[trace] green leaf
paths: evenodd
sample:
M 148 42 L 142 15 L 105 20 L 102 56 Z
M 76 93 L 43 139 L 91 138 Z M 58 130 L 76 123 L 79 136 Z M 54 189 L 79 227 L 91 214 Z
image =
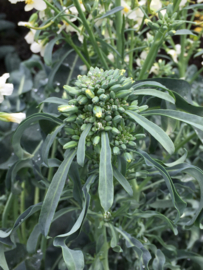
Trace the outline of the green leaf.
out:
M 148 116 L 149 115 L 160 115 L 172 118 L 177 120 L 182 121 L 195 127 L 203 131 L 203 117 L 202 117 L 195 115 L 183 112 L 173 110 L 169 110 L 165 109 L 166 110 L 159 109 L 157 110 L 150 110 L 142 113 L 142 115 Z
M 29 117 L 28 117 L 23 121 L 20 123 L 13 136 L 12 144 L 13 146 L 14 151 L 17 156 L 22 159 L 24 158 L 28 158 L 32 157 L 32 154 L 28 153 L 29 152 L 24 151 L 20 144 L 21 138 L 25 129 L 32 125 L 35 122 L 41 120 L 46 120 L 59 124 L 63 124 L 63 121 L 51 115 L 44 113 L 36 113 L 38 114 L 34 114 Z
M 133 248 L 133 249 L 138 255 L 138 257 L 140 269 L 141 270 L 143 269 L 142 261 L 142 259 L 145 266 L 145 269 L 149 270 L 148 266 L 149 262 L 151 259 L 152 258 L 150 253 L 149 252 L 140 241 L 139 241 L 133 237 L 125 231 L 121 230 L 123 229 L 117 228 L 115 227 L 116 230 L 122 235 L 126 242 L 126 247 L 129 248 Z
M 194 55 L 194 59 L 195 58 L 203 54 L 203 50 L 202 50 L 198 52 Z
M 46 65 L 51 66 L 52 64 L 52 54 L 53 48 L 55 44 L 58 40 L 62 38 L 61 36 L 58 36 L 56 37 L 50 41 L 49 42 L 45 48 L 44 56 L 44 60 L 46 64 Z
M 85 128 L 80 137 L 77 150 L 77 163 L 81 166 L 83 167 L 84 166 L 85 156 L 85 151 L 86 145 L 85 141 L 88 134 L 92 126 L 92 124 L 87 124 Z
M 73 189 L 73 196 L 76 201 L 80 204 L 81 207 L 82 205 L 82 201 L 83 197 L 82 190 L 81 180 L 80 178 L 78 164 L 76 162 L 72 162 L 69 172 L 69 174 L 68 174 L 72 181 L 74 186 Z
M 42 145 L 42 152 L 41 150 L 42 161 L 48 166 L 49 164 L 48 157 L 50 149 L 58 133 L 60 132 L 64 125 L 59 125 L 61 126 L 57 126 L 50 134 L 48 134 L 45 140 Z
M 76 150 L 72 150 L 68 149 L 65 154 L 66 156 L 64 160 L 59 167 L 53 178 L 45 197 L 39 219 L 39 222 L 42 234 L 46 236 L 48 235 L 49 229 L 56 209 L 62 192 L 66 181 L 70 166 L 76 154 Z
M 74 51 L 74 49 L 70 49 L 72 50 L 67 51 L 61 58 L 53 67 L 49 75 L 49 78 L 47 86 L 48 89 L 53 87 L 53 81 L 56 74 L 56 73 L 61 65 L 68 55 Z
M 4 231 L 0 230 L 0 242 L 9 245 L 13 245 L 15 242 L 15 238 L 11 236 L 22 223 L 23 222 L 29 217 L 33 214 L 40 210 L 42 205 L 42 203 L 38 203 L 38 204 L 31 206 L 22 213 L 17 219 L 14 224 L 13 228 L 8 231 Z
M 26 248 L 29 254 L 30 252 L 31 254 L 35 252 L 36 250 L 39 237 L 41 234 L 40 228 L 39 224 L 36 224 L 31 233 L 27 241 Z
M 175 150 L 174 145 L 170 138 L 168 136 L 160 127 L 148 120 L 144 117 L 134 112 L 130 111 L 126 111 L 126 115 L 127 114 L 136 122 L 150 133 L 165 149 L 169 154 L 172 154 Z
M 199 9 L 203 9 L 203 4 L 192 4 L 194 5 L 189 5 L 183 8 L 183 10 L 186 9 L 193 9 L 198 8 Z
M 148 95 L 157 97 L 163 99 L 172 103 L 175 104 L 175 100 L 172 96 L 167 93 L 162 92 L 158 90 L 152 89 L 138 89 L 140 90 L 136 90 L 132 92 L 132 95 Z
M 186 149 L 184 149 L 185 153 L 181 156 L 183 157 L 181 157 L 177 160 L 171 163 L 164 163 L 164 165 L 166 165 L 168 167 L 172 167 L 179 164 L 184 162 L 186 160 L 187 156 L 188 153 Z
M 95 19 L 97 20 L 94 21 L 105 18 L 113 14 L 115 14 L 115 13 L 120 11 L 123 10 L 124 7 L 122 6 L 118 6 L 114 8 L 107 12 L 103 15 L 100 17 Z
M 140 88 L 142 86 L 151 86 L 163 89 L 163 90 L 167 90 L 170 88 L 168 88 L 164 85 L 158 82 L 154 81 L 152 81 L 152 79 L 149 79 L 150 80 L 140 81 L 136 82 L 133 87 L 135 89 Z M 153 80 L 157 80 L 155 79 L 153 79 Z
M 114 226 L 110 223 L 106 223 L 105 226 L 107 226 L 109 229 L 111 237 L 110 245 L 112 249 L 116 252 L 121 252 L 123 251 L 121 247 L 118 244 L 119 239 L 117 231 L 116 231 Z
M 176 31 L 175 35 L 189 35 L 198 36 L 196 35 L 191 31 L 187 29 L 181 29 Z
M 184 250 L 178 250 L 178 251 L 177 255 L 176 260 L 186 259 L 190 259 L 194 262 L 199 265 L 199 268 L 196 268 L 194 264 L 193 267 L 193 269 L 203 270 L 203 257 L 196 253 Z
M 153 270 L 164 270 L 165 261 L 166 261 L 165 257 L 161 250 L 159 249 L 157 249 L 156 253 L 156 257 L 153 261 Z
M 130 196 L 133 196 L 133 191 L 129 183 L 126 179 L 119 171 L 116 167 L 113 167 L 113 174 L 114 176 L 123 187 Z
M 163 166 L 162 166 L 149 156 L 146 152 L 139 150 L 137 151 L 133 151 L 135 152 L 142 156 L 145 160 L 146 164 L 149 166 L 155 167 L 157 169 L 164 179 L 167 187 L 171 195 L 172 201 L 174 206 L 178 212 L 178 214 L 174 222 L 177 223 L 184 211 L 186 206 L 186 202 L 182 200 L 177 191 L 169 174 Z
M 5 257 L 4 251 L 4 247 L 3 244 L 0 243 L 0 266 L 1 266 L 3 270 L 9 270 Z
M 99 176 L 99 196 L 101 205 L 105 211 L 109 210 L 113 203 L 114 194 L 113 179 L 113 171 L 111 161 L 111 150 L 109 142 L 108 133 L 104 132 L 102 132 L 101 137 L 101 150 L 100 155 Z
M 196 220 L 199 216 L 203 208 L 203 181 L 202 183 L 203 175 L 203 171 L 199 168 L 195 166 L 189 164 L 183 163 L 184 164 L 180 164 L 173 167 L 168 168 L 167 170 L 169 174 L 173 175 L 173 176 L 183 172 L 186 173 L 187 173 L 193 177 L 198 181 L 200 187 L 201 195 L 198 208 L 196 210 L 195 214 L 192 214 L 192 219 L 187 223 L 186 224 L 187 226 L 191 226 Z
M 54 240 L 53 245 L 62 248 L 63 258 L 69 270 L 83 270 L 84 268 L 84 260 L 83 253 L 79 250 L 77 251 L 69 249 L 66 245 L 65 242 L 70 235 L 72 240 L 75 238 L 79 235 L 81 229 L 88 211 L 90 200 L 90 196 L 87 189 L 85 188 L 84 187 L 84 192 L 85 200 L 82 211 L 79 216 L 76 222 L 73 226 L 71 230 L 67 233 L 60 235 L 56 236 Z

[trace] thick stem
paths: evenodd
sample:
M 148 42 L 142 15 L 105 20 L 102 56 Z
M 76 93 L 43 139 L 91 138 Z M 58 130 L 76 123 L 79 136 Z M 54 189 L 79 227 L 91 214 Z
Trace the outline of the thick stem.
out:
M 143 65 L 139 75 L 138 80 L 142 80 L 147 78 L 150 70 L 152 66 L 157 55 L 157 53 L 165 37 L 165 35 L 167 31 L 163 31 L 162 29 L 158 30 L 158 31 L 155 36 L 153 45 L 151 47 Z
M 58 144 L 56 139 L 55 139 L 53 144 L 51 154 L 51 158 L 54 158 L 55 157 L 56 149 L 57 151 L 57 146 Z M 53 169 L 54 169 L 52 166 L 50 169 L 49 167 L 48 176 L 48 181 L 50 182 L 52 180 L 53 174 Z
M 103 258 L 103 264 L 104 270 L 109 270 L 108 255 L 108 249 L 109 249 L 107 240 L 106 229 L 105 225 L 103 225 L 103 231 L 104 243 L 102 248 Z

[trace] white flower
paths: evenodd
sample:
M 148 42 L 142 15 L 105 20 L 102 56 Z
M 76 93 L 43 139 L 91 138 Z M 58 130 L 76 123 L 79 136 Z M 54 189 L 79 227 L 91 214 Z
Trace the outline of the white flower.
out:
M 28 44 L 32 44 L 34 42 L 34 38 L 36 31 L 37 30 L 31 29 L 30 30 L 26 36 L 25 35 L 25 39 Z M 31 27 L 34 25 L 30 22 L 22 22 L 22 21 L 17 24 L 20 26 L 26 26 L 24 27 L 28 26 Z
M 25 0 L 25 5 L 26 3 L 25 10 L 25 11 L 29 11 L 33 9 L 34 7 L 37 10 L 41 11 L 46 9 L 47 5 L 46 4 L 43 0 Z
M 24 0 L 9 0 L 9 2 L 13 3 L 11 4 L 16 4 L 18 2 L 24 2 Z
M 110 61 L 114 62 L 114 55 L 111 53 L 109 53 L 107 57 Z
M 24 113 L 6 113 L 0 112 L 0 120 L 8 122 L 14 122 L 19 124 L 20 123 L 26 118 L 26 114 Z
M 124 57 L 124 61 L 128 63 L 129 61 L 129 55 L 127 55 Z
M 78 31 L 68 23 L 65 21 L 63 21 L 63 25 L 58 25 L 59 27 L 59 32 L 58 30 L 57 34 L 61 34 L 60 33 L 64 28 L 66 31 L 67 32 L 76 32 L 77 35 L 80 42 L 83 43 L 84 37 L 85 36 L 81 35 L 79 31 Z
M 187 2 L 187 0 L 182 0 L 179 5 L 179 7 L 184 7 Z
M 162 4 L 160 0 L 152 0 L 150 6 L 150 7 L 153 11 L 157 11 L 162 8 Z
M 180 44 L 176 44 L 175 47 L 175 51 L 174 49 L 168 50 L 168 54 L 171 55 L 172 59 L 173 57 L 173 61 L 177 63 L 178 62 L 178 58 L 177 60 L 179 54 L 181 53 L 181 45 Z
M 3 95 L 11 95 L 13 91 L 13 84 L 7 83 L 6 82 L 6 81 L 9 77 L 10 76 L 9 73 L 7 73 L 3 74 L 0 78 L 0 103 L 2 103 L 3 99 L 4 101 Z
M 44 54 L 44 53 L 46 45 L 43 44 L 45 43 L 41 40 L 37 41 L 39 42 L 33 42 L 30 47 L 31 51 L 34 53 L 40 53 L 43 58 Z

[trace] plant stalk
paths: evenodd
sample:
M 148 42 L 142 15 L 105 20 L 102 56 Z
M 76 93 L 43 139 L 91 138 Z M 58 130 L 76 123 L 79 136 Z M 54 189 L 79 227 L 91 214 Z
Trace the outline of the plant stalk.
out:
M 11 207 L 14 197 L 14 194 L 11 192 L 6 203 L 2 216 L 2 227 L 5 228 L 7 227 L 7 222 L 9 211 Z
M 109 270 L 108 255 L 108 244 L 107 240 L 106 229 L 105 225 L 103 225 L 103 231 L 104 243 L 102 248 L 103 256 L 103 264 L 104 270 Z
M 22 214 L 25 210 L 25 181 L 23 181 L 21 187 L 22 187 L 22 191 L 20 197 L 20 213 Z M 21 225 L 21 229 L 22 241 L 24 243 L 26 243 L 26 232 L 25 219 L 24 221 Z
M 116 40 L 117 44 L 117 50 L 119 53 L 121 57 L 122 55 L 122 41 L 121 37 L 122 29 L 122 15 L 121 11 L 120 11 L 116 13 L 116 34 L 117 42 Z M 115 0 L 115 4 L 116 8 L 117 6 L 121 6 L 121 0 Z M 118 55 L 117 57 L 117 67 L 121 66 L 120 65 L 120 59 Z

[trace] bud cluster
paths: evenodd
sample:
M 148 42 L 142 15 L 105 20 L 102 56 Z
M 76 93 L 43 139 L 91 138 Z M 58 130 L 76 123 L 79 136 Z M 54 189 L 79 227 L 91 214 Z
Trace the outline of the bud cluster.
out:
M 57 108 L 65 117 L 64 121 L 66 124 L 65 131 L 69 141 L 64 145 L 64 149 L 71 148 L 76 148 L 81 134 L 86 128 L 88 124 L 93 125 L 86 138 L 86 146 L 95 148 L 96 150 L 100 149 L 100 140 L 101 132 L 104 131 L 108 132 L 111 147 L 113 155 L 118 155 L 123 154 L 126 160 L 129 162 L 133 159 L 128 148 L 135 148 L 136 146 L 135 140 L 142 138 L 146 135 L 142 134 L 136 134 L 136 125 L 125 112 L 128 110 L 134 111 L 138 113 L 148 108 L 148 106 L 138 106 L 138 101 L 134 99 L 134 94 L 131 93 L 134 91 L 133 85 L 134 81 L 130 78 L 127 78 L 123 75 L 126 70 L 112 70 L 104 71 L 98 68 L 90 68 L 88 74 L 83 76 L 79 75 L 75 83 L 75 87 L 71 87 L 65 84 L 64 88 L 69 96 L 71 97 L 67 105 L 62 105 Z M 133 101 L 127 101 L 133 99 Z

